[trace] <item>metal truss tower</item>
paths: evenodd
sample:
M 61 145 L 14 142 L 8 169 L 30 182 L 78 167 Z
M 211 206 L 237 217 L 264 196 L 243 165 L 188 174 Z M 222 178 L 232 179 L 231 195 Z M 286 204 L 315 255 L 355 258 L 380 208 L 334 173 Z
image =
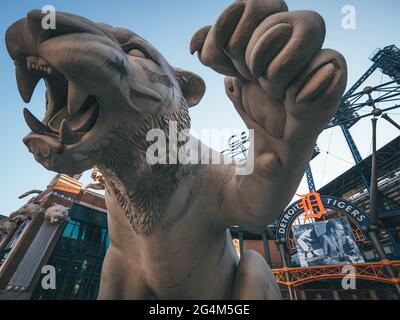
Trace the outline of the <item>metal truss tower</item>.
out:
M 316 191 L 316 189 L 312 172 L 310 164 L 308 164 L 306 170 L 306 176 L 308 187 L 310 192 L 315 191 Z M 316 157 L 320 154 L 320 150 L 318 146 L 315 146 L 312 156 L 311 160 L 310 161 Z
M 350 133 L 349 129 L 359 120 L 366 115 L 360 116 L 357 113 L 358 110 L 366 106 L 372 106 L 372 101 L 368 101 L 364 104 L 358 103 L 361 96 L 365 94 L 364 90 L 360 93 L 355 93 L 360 87 L 372 74 L 375 70 L 379 69 L 384 74 L 388 75 L 394 81 L 384 84 L 392 87 L 390 87 L 378 86 L 372 89 L 377 92 L 381 92 L 385 90 L 384 94 L 374 101 L 375 102 L 393 101 L 396 96 L 400 101 L 400 49 L 393 44 L 382 49 L 378 49 L 369 57 L 373 64 L 360 78 L 345 94 L 342 99 L 340 108 L 327 128 L 339 125 L 341 128 L 354 160 L 356 164 L 360 163 L 362 159 L 361 155 Z
M 361 163 L 363 159 L 351 134 L 349 129 L 362 118 L 376 116 L 375 111 L 375 103 L 400 102 L 400 49 L 393 44 L 382 49 L 378 49 L 368 58 L 374 63 L 344 95 L 341 101 L 341 104 L 337 112 L 327 128 L 331 128 L 336 126 L 340 126 L 353 158 L 356 164 Z M 367 79 L 378 69 L 384 74 L 390 77 L 392 81 L 373 87 L 367 87 L 358 92 L 356 92 Z M 400 105 L 394 105 L 381 110 L 381 117 L 400 129 L 398 124 L 391 119 L 385 112 L 393 109 L 400 108 Z M 310 165 L 308 165 L 306 172 L 307 183 L 310 191 L 315 191 L 315 186 Z M 369 176 L 365 176 L 363 179 L 368 192 L 370 191 Z M 370 107 L 371 113 L 359 115 L 357 111 Z M 373 98 L 373 94 L 379 95 L 379 97 Z M 313 158 L 317 155 L 313 154 Z

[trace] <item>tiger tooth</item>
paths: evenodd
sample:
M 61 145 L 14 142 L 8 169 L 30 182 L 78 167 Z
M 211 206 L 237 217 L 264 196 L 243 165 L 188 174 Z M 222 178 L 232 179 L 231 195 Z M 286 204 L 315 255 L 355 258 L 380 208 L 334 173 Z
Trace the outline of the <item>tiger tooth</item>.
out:
M 68 123 L 66 119 L 64 119 L 61 124 L 60 131 L 59 141 L 63 144 L 73 144 L 79 141 L 80 139 L 80 135 L 72 130 Z
M 35 72 L 30 72 L 21 66 L 17 64 L 16 65 L 16 77 L 18 89 L 21 96 L 24 102 L 27 103 L 29 102 L 36 86 L 42 77 L 41 75 Z
M 50 75 L 54 75 L 55 74 L 54 70 L 51 66 L 47 66 L 47 73 Z
M 38 134 L 49 133 L 53 132 L 40 121 L 26 108 L 24 108 L 23 111 L 24 117 L 27 124 L 32 131 L 33 132 Z
M 89 95 L 77 85 L 74 83 L 70 81 L 68 85 L 68 99 L 67 103 L 68 113 L 71 115 L 76 115 Z

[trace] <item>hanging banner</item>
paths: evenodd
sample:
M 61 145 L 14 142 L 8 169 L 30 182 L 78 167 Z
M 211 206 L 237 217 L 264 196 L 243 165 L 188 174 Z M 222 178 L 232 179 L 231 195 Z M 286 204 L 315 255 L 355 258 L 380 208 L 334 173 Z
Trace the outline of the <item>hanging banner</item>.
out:
M 330 196 L 325 196 L 321 195 L 320 199 L 324 209 L 330 209 L 344 214 L 360 228 L 363 230 L 367 230 L 371 224 L 370 219 L 368 215 L 365 211 L 346 200 Z M 302 199 L 295 202 L 287 208 L 281 216 L 279 220 L 277 225 L 276 236 L 277 241 L 281 242 L 285 242 L 287 241 L 290 228 L 295 219 L 302 214 L 305 213 L 304 208 L 301 204 Z
M 361 263 L 365 262 L 357 244 L 349 223 L 346 218 L 339 218 L 325 221 L 299 225 L 292 225 L 292 229 L 299 260 L 301 267 L 328 265 L 346 264 Z

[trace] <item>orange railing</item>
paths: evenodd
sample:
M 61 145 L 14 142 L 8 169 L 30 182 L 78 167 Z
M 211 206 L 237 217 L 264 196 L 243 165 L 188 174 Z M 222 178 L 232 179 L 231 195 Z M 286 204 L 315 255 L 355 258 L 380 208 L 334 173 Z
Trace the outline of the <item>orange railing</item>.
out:
M 296 286 L 302 284 L 325 279 L 342 278 L 349 274 L 343 271 L 344 265 L 327 265 L 325 266 L 317 266 L 307 267 L 289 268 L 273 269 L 272 271 L 276 278 L 278 283 L 288 286 Z M 383 260 L 379 262 L 375 262 L 354 264 L 351 265 L 355 268 L 355 275 L 356 279 L 361 279 L 387 283 L 400 283 L 400 260 L 392 261 L 394 260 Z M 390 265 L 395 275 L 394 278 L 389 275 L 386 266 Z

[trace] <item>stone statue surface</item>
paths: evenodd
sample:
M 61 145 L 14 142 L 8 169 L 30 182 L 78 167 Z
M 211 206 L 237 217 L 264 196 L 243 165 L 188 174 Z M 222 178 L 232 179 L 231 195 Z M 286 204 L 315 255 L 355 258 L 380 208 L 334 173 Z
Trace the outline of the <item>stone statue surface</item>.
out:
M 233 164 L 149 163 L 145 152 L 155 142 L 145 140 L 150 129 L 158 128 L 167 134 L 167 142 L 171 142 L 170 129 L 173 120 L 177 123 L 176 131 L 190 128 L 189 108 L 199 103 L 205 91 L 204 81 L 196 74 L 171 66 L 151 44 L 132 31 L 90 21 L 76 15 L 56 12 L 56 29 L 42 29 L 43 13 L 37 9 L 11 26 L 6 33 L 7 50 L 15 63 L 18 89 L 24 101 L 28 103 L 38 80 L 44 79 L 46 86 L 46 113 L 42 122 L 25 109 L 25 119 L 32 132 L 24 138 L 24 142 L 37 161 L 49 170 L 74 175 L 96 166 L 103 176 L 108 214 L 110 245 L 103 264 L 99 299 L 280 299 L 280 293 L 270 269 L 262 256 L 251 250 L 246 250 L 239 260 L 233 247 L 228 226 L 238 225 L 256 234 L 281 213 L 294 194 L 309 161 L 317 138 L 337 110 L 347 79 L 346 61 L 337 51 L 322 48 L 325 35 L 325 25 L 321 16 L 311 11 L 290 11 L 282 0 L 237 0 L 224 11 L 213 26 L 204 27 L 194 34 L 190 46 L 191 53 L 197 52 L 202 63 L 225 76 L 226 93 L 248 128 L 254 130 L 254 159 L 254 169 L 251 174 L 237 175 Z M 197 157 L 220 154 L 202 145 Z M 197 140 L 188 135 L 186 147 L 191 155 Z
M 69 217 L 68 214 L 69 209 L 67 207 L 60 205 L 54 205 L 48 208 L 47 208 L 44 214 L 44 218 L 48 220 L 51 224 L 57 224 L 64 220 L 68 220 Z
M 29 202 L 22 207 L 17 210 L 9 215 L 4 221 L 0 222 L 0 236 L 3 234 L 8 234 L 12 232 L 18 225 L 27 219 L 30 219 L 36 215 L 44 213 L 45 209 L 37 202 L 33 201 Z

